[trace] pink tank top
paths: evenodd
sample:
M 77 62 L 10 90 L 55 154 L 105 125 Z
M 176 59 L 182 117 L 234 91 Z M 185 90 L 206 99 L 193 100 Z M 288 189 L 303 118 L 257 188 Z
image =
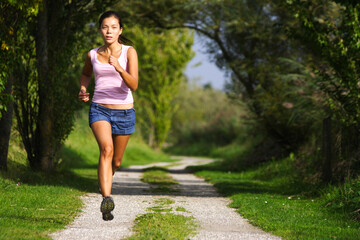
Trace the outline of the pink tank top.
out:
M 129 104 L 134 102 L 131 90 L 130 89 L 122 78 L 119 72 L 117 72 L 113 66 L 108 63 L 101 63 L 97 57 L 97 52 L 100 47 L 90 50 L 91 60 L 95 77 L 95 87 L 94 94 L 92 100 L 93 102 L 103 104 Z M 122 48 L 120 56 L 118 59 L 120 65 L 124 70 L 128 72 L 127 50 L 132 46 L 122 45 Z

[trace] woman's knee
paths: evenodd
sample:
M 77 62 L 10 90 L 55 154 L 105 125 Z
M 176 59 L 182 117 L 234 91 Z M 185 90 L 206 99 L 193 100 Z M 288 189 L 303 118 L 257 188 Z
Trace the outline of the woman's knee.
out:
M 106 158 L 111 158 L 112 160 L 113 154 L 114 153 L 113 146 L 111 145 L 107 145 L 105 146 L 104 146 L 100 148 L 100 152 L 101 156 L 105 157 Z
M 120 168 L 122 161 L 122 157 L 114 157 L 113 160 L 113 165 L 116 169 Z

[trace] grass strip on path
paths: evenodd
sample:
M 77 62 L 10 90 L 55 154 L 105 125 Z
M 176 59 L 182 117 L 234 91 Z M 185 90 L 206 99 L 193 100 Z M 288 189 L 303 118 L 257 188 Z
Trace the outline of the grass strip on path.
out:
M 173 193 L 179 191 L 173 187 L 179 183 L 173 179 L 168 173 L 168 170 L 164 168 L 160 167 L 152 167 L 144 170 L 143 178 L 140 180 L 144 182 L 151 184 L 151 192 L 154 193 Z
M 190 236 L 194 235 L 196 230 L 197 226 L 192 216 L 191 217 L 175 214 L 168 212 L 168 205 L 161 204 L 154 207 L 148 209 L 155 212 L 150 212 L 137 217 L 135 221 L 135 225 L 133 229 L 136 233 L 136 234 L 126 239 L 130 240 L 140 240 L 157 239 L 178 240 L 189 239 Z M 159 209 L 163 209 L 162 211 Z
M 137 217 L 133 229 L 137 233 L 126 240 L 141 240 L 156 239 L 179 240 L 187 239 L 197 233 L 195 231 L 198 226 L 193 217 L 186 216 L 178 214 L 174 214 L 171 206 L 175 201 L 168 198 L 160 198 L 155 201 L 156 205 L 147 209 L 149 212 Z M 166 169 L 154 167 L 146 170 L 143 175 L 142 181 L 148 183 L 158 185 L 152 191 L 164 193 L 171 193 L 175 189 L 168 187 L 177 184 L 168 173 Z M 180 211 L 187 212 L 185 208 L 178 208 L 175 210 Z
M 231 172 L 222 168 L 221 163 L 215 163 L 204 166 L 191 167 L 192 170 L 196 171 L 195 175 L 203 177 L 217 188 L 219 192 L 233 200 L 230 207 L 236 208 L 239 213 L 253 224 L 265 230 L 285 239 L 342 239 L 350 240 L 360 239 L 360 222 L 350 220 L 345 214 L 328 210 L 325 205 L 319 194 L 316 194 L 309 186 L 305 186 L 295 178 L 295 173 L 292 167 L 291 159 L 287 158 L 279 161 L 270 162 L 257 167 L 239 172 Z

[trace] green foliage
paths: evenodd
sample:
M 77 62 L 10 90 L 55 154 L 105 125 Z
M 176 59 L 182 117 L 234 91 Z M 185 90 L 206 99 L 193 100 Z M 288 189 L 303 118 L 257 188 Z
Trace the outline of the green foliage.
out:
M 310 66 L 305 66 L 301 63 L 293 59 L 279 59 L 279 63 L 283 65 L 287 70 L 281 73 L 269 73 L 272 77 L 271 82 L 265 82 L 259 85 L 255 91 L 254 98 L 249 100 L 261 113 L 258 119 L 261 127 L 263 127 L 286 146 L 297 147 L 307 141 L 314 131 L 317 131 L 321 122 L 319 121 L 325 117 L 326 95 L 315 82 L 317 79 Z
M 279 153 L 301 150 L 302 145 L 315 144 L 312 148 L 318 149 L 322 141 L 312 141 L 313 136 L 321 137 L 322 119 L 332 115 L 333 125 L 332 135 L 334 139 L 334 172 L 343 164 L 350 167 L 348 172 L 357 172 L 359 141 L 359 99 L 360 93 L 359 80 L 360 29 L 359 18 L 360 3 L 356 1 L 297 0 L 281 1 L 276 0 L 204 1 L 176 0 L 178 1 L 132 1 L 131 8 L 126 10 L 132 17 L 144 25 L 162 29 L 185 28 L 193 29 L 202 35 L 204 44 L 210 57 L 221 68 L 229 72 L 231 82 L 228 86 L 228 93 L 233 97 L 244 100 L 252 111 L 258 123 L 258 130 L 251 134 L 263 134 L 269 136 L 272 142 L 277 143 Z M 318 159 L 314 159 L 313 165 L 319 164 L 322 154 L 317 154 Z M 201 144 L 201 151 L 206 153 L 206 144 Z M 341 177 L 335 180 L 343 179 L 346 174 L 343 172 Z
M 173 126 L 169 140 L 175 145 L 189 146 L 196 144 L 204 143 L 206 145 L 225 145 L 230 143 L 240 135 L 243 125 L 245 124 L 243 118 L 248 117 L 245 106 L 241 105 L 241 103 L 229 99 L 224 92 L 212 89 L 204 89 L 195 85 L 191 87 L 188 83 L 183 83 L 178 95 L 175 100 L 175 104 L 179 106 L 178 110 L 175 114 L 173 120 Z
M 331 97 L 329 100 L 332 112 L 346 124 L 350 125 L 355 124 L 359 124 L 359 90 L 358 78 L 360 71 L 359 63 L 360 35 L 360 26 L 358 14 L 360 8 L 360 4 L 352 1 L 326 1 L 322 0 L 312 1 L 296 1 L 287 2 L 287 6 L 292 12 L 299 24 L 289 30 L 309 48 L 314 55 L 317 55 L 319 62 L 315 62 L 314 66 L 318 72 L 323 78 L 320 83 L 322 87 Z
M 11 76 L 14 68 L 19 65 L 23 53 L 27 54 L 26 50 L 21 48 L 18 43 L 18 35 L 26 36 L 24 29 L 26 20 L 34 18 L 37 14 L 40 1 L 7 1 L 0 3 L 0 35 L 1 43 L 0 60 L 1 58 L 0 67 L 0 119 L 3 111 L 6 111 L 6 107 L 9 102 L 13 98 L 11 94 L 4 93 L 5 86 L 8 80 Z M 16 24 L 14 24 L 14 19 L 16 19 Z
M 261 124 L 261 131 L 264 131 L 276 141 L 284 145 L 284 149 L 293 149 L 306 140 L 307 135 L 314 118 L 310 113 L 317 112 L 321 115 L 322 101 L 315 102 L 312 95 L 319 95 L 313 81 L 313 77 L 309 77 L 309 73 L 313 74 L 313 70 L 309 69 L 307 62 L 308 57 L 295 41 L 289 39 L 283 26 L 293 20 L 283 9 L 279 10 L 277 1 L 260 0 L 228 1 L 182 1 L 170 2 L 157 1 L 151 5 L 148 1 L 135 1 L 133 7 L 134 17 L 141 15 L 143 24 L 167 29 L 176 28 L 190 28 L 198 32 L 203 38 L 208 54 L 217 65 L 229 73 L 231 81 L 228 85 L 228 92 L 232 97 L 244 100 L 252 111 L 255 117 Z M 294 64 L 287 63 L 282 59 L 293 59 Z M 295 93 L 302 88 L 305 94 Z M 293 110 L 286 107 L 290 105 L 294 105 Z
M 80 107 L 76 97 L 78 90 L 78 83 L 79 74 L 75 72 L 83 62 L 78 61 L 78 56 L 88 49 L 89 31 L 84 30 L 85 24 L 97 14 L 103 10 L 110 2 L 106 0 L 89 2 L 85 1 L 9 1 L 1 4 L 2 18 L 0 22 L 3 42 L 1 55 L 5 52 L 6 66 L 0 65 L 0 72 L 6 72 L 1 79 L 0 88 L 10 75 L 14 78 L 14 88 L 15 112 L 17 119 L 18 128 L 21 134 L 31 167 L 35 169 L 41 168 L 48 170 L 54 167 L 61 146 L 71 130 L 74 123 L 74 111 Z M 0 106 L 4 105 L 4 101 L 0 100 Z M 97 34 L 94 28 L 92 34 Z M 16 24 L 12 23 L 16 18 Z
M 295 0 L 291 1 L 283 2 L 284 6 L 293 16 L 293 22 L 296 24 L 287 24 L 286 27 L 289 34 L 292 38 L 297 40 L 311 56 L 307 62 L 312 67 L 313 71 L 318 77 L 314 79 L 318 87 L 326 94 L 324 99 L 326 104 L 325 112 L 327 116 L 332 116 L 333 126 L 332 135 L 334 139 L 333 153 L 335 160 L 332 169 L 335 181 L 343 180 L 346 176 L 353 176 L 358 174 L 358 163 L 359 143 L 358 138 L 360 130 L 359 99 L 360 94 L 359 79 L 360 68 L 359 61 L 360 57 L 359 52 L 360 42 L 358 13 L 360 9 L 360 4 L 355 1 L 325 1 L 321 0 L 311 1 L 301 1 Z
M 282 66 L 275 63 L 278 57 L 291 56 L 289 49 L 291 49 L 287 41 L 285 33 L 280 30 L 278 19 L 272 11 L 272 5 L 267 0 L 249 0 L 239 1 L 235 0 L 221 1 L 213 1 L 209 0 L 203 1 L 179 0 L 170 2 L 164 1 L 132 1 L 133 5 L 131 5 L 134 18 L 148 26 L 154 26 L 167 29 L 178 28 L 187 28 L 194 29 L 203 36 L 209 54 L 219 67 L 230 72 L 234 81 L 242 84 L 240 87 L 243 93 L 251 96 L 254 90 L 259 83 L 261 79 L 268 79 L 267 70 L 275 71 Z
M 135 46 L 139 57 L 139 87 L 136 93 L 136 103 L 139 107 L 137 110 L 138 121 L 143 135 L 149 139 L 149 144 L 159 149 L 166 139 L 171 126 L 171 120 L 174 113 L 177 109 L 177 105 L 173 105 L 173 100 L 178 91 L 180 83 L 183 79 L 183 71 L 187 63 L 193 55 L 191 48 L 193 41 L 193 37 L 187 30 L 174 30 L 157 33 L 149 29 L 141 28 L 138 26 L 133 26 L 127 30 L 127 36 L 135 42 Z

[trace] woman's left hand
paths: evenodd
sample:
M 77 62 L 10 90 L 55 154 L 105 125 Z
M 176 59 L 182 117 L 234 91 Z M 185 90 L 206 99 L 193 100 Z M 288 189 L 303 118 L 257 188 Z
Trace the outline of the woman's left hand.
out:
M 114 66 L 115 70 L 119 72 L 120 73 L 124 71 L 124 70 L 120 65 L 118 59 L 112 56 L 110 56 L 109 59 L 109 64 L 113 66 Z

